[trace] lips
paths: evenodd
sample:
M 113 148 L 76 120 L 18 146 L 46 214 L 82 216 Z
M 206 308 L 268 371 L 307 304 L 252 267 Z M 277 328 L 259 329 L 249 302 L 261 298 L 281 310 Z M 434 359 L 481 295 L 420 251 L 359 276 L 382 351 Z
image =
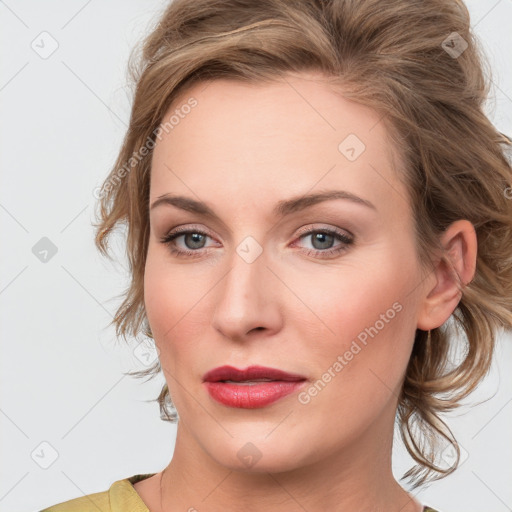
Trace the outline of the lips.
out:
M 204 384 L 211 398 L 220 403 L 229 407 L 252 409 L 266 406 L 290 394 L 304 386 L 307 379 L 303 376 L 282 371 L 277 369 L 258 366 L 251 366 L 244 370 L 240 370 L 231 366 L 221 366 L 206 373 L 203 378 Z
M 244 370 L 240 370 L 231 366 L 223 366 L 214 369 L 206 373 L 203 378 L 203 381 L 208 382 L 231 381 L 238 382 L 263 380 L 268 381 L 287 381 L 289 382 L 305 380 L 305 377 L 297 374 L 293 374 L 272 368 L 257 366 L 251 366 Z

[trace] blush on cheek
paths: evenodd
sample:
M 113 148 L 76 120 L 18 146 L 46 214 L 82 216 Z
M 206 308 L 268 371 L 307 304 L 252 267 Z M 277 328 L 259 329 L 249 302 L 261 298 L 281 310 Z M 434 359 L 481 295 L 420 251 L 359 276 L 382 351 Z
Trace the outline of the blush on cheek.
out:
M 368 304 L 368 309 L 359 308 L 359 316 L 349 323 L 348 321 L 343 324 L 345 331 L 342 344 L 336 347 L 337 351 L 332 359 L 338 362 L 337 368 L 343 367 L 343 371 L 357 367 L 362 372 L 361 365 L 367 370 L 372 369 L 385 375 L 393 374 L 393 368 L 406 364 L 410 353 L 410 343 L 406 341 L 404 347 L 404 340 L 410 339 L 410 331 L 415 329 L 409 325 L 408 313 L 400 301 L 389 303 L 380 301 L 374 305 Z M 360 316 L 361 311 L 365 311 L 364 316 Z

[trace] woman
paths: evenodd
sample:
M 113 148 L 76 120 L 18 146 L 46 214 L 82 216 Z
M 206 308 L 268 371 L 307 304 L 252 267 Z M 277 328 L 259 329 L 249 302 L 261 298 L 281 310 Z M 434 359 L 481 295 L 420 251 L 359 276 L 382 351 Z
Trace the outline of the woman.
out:
M 466 7 L 458 1 L 245 0 L 174 0 L 144 44 L 140 62 L 133 69 L 136 91 L 129 128 L 117 162 L 101 189 L 97 246 L 108 255 L 108 236 L 119 223 L 126 222 L 132 283 L 114 320 L 119 336 L 146 334 L 154 339 L 160 360 L 146 374 L 164 373 L 166 383 L 158 399 L 163 417 L 178 422 L 175 450 L 169 465 L 160 473 L 135 475 L 112 484 L 111 489 L 50 507 L 46 511 L 205 511 L 236 510 L 267 511 L 331 510 L 415 512 L 435 510 L 418 501 L 396 482 L 390 468 L 395 417 L 406 446 L 417 465 L 405 474 L 414 488 L 451 473 L 458 467 L 443 464 L 443 449 L 459 446 L 439 414 L 457 407 L 490 369 L 497 329 L 512 327 L 512 172 L 503 151 L 511 142 L 497 131 L 481 110 L 488 90 Z M 449 354 L 458 331 L 466 348 L 462 362 L 450 365 Z

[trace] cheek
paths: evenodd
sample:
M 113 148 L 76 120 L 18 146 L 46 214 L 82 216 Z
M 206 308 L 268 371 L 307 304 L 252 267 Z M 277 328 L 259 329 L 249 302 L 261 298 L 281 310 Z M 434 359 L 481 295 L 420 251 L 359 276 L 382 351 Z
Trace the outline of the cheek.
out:
M 302 396 L 302 402 L 320 410 L 357 411 L 351 420 L 341 414 L 334 422 L 363 424 L 371 421 L 389 402 L 396 399 L 410 355 L 416 327 L 415 314 L 417 305 L 411 292 L 414 288 L 413 283 L 417 278 L 416 269 L 411 263 L 390 260 L 366 268 L 379 271 L 363 271 L 353 268 L 342 278 L 325 286 L 325 294 L 310 294 L 308 300 L 312 303 L 316 302 L 323 326 L 323 335 L 316 334 L 317 344 L 310 344 L 309 350 L 315 351 L 311 361 L 316 361 L 316 381 Z
M 336 267 L 321 266 L 298 269 L 284 267 L 280 269 L 280 277 L 293 291 L 293 295 L 288 292 L 284 311 L 288 322 L 294 324 L 301 323 L 305 333 L 318 333 L 310 338 L 318 340 L 310 348 L 318 346 L 320 354 L 330 347 L 334 350 L 340 350 L 351 340 L 358 337 L 363 343 L 369 335 L 367 330 L 375 326 L 379 332 L 390 332 L 400 324 L 406 301 L 410 305 L 408 314 L 412 314 L 411 294 L 415 285 L 417 271 L 413 259 L 403 258 L 399 259 L 393 254 L 381 251 L 378 258 L 355 257 Z
M 210 283 L 212 276 L 197 269 L 181 269 L 176 265 L 172 266 L 158 247 L 156 250 L 149 246 L 144 277 L 144 299 L 146 312 L 154 338 L 160 352 L 160 360 L 165 373 L 166 369 L 174 375 L 176 367 L 184 365 L 179 363 L 194 354 L 194 343 L 205 331 L 209 323 L 209 304 L 207 293 L 215 284 L 215 280 Z
M 386 293 L 376 293 L 358 294 L 347 307 L 340 306 L 333 314 L 338 319 L 337 326 L 339 332 L 338 343 L 323 347 L 323 366 L 320 386 L 323 395 L 318 402 L 319 407 L 333 407 L 348 411 L 358 411 L 356 423 L 363 424 L 370 421 L 399 396 L 401 384 L 411 353 L 415 330 L 414 313 L 415 304 L 404 295 L 402 286 L 392 286 L 390 282 Z
M 339 334 L 331 343 L 323 343 L 311 359 L 320 362 L 315 380 L 299 397 L 301 417 L 306 418 L 309 432 L 324 431 L 324 439 L 320 441 L 327 449 L 354 441 L 373 424 L 392 424 L 402 380 L 410 355 L 414 333 L 413 305 L 405 301 L 400 288 L 395 280 L 393 290 L 390 282 L 386 294 L 376 293 L 374 288 L 362 289 L 346 303 L 330 309 L 330 319 Z
M 174 406 L 181 412 L 188 409 L 186 404 L 182 403 L 181 388 L 180 384 L 184 381 L 184 377 L 180 373 L 180 368 L 189 368 L 191 363 L 186 361 L 192 357 L 194 344 L 190 342 L 198 335 L 190 330 L 195 327 L 199 328 L 198 323 L 191 322 L 189 318 L 194 318 L 195 310 L 201 303 L 193 307 L 199 299 L 195 297 L 194 288 L 183 282 L 178 272 L 170 272 L 168 264 L 163 263 L 149 251 L 146 266 L 144 278 L 144 297 L 146 313 L 151 329 L 155 343 L 159 351 L 159 358 L 163 376 L 167 383 Z M 195 319 L 200 322 L 200 316 Z

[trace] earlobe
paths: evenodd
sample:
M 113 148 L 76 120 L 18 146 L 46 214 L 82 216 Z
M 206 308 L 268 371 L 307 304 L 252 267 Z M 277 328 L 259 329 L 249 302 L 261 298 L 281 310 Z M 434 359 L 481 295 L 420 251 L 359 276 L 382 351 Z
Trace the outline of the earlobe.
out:
M 467 220 L 458 220 L 450 225 L 441 236 L 440 240 L 445 252 L 432 271 L 435 277 L 433 286 L 425 291 L 418 319 L 418 329 L 429 330 L 440 326 L 448 319 L 457 306 L 462 295 L 462 290 L 473 278 L 476 270 L 477 242 L 476 233 L 473 225 Z

